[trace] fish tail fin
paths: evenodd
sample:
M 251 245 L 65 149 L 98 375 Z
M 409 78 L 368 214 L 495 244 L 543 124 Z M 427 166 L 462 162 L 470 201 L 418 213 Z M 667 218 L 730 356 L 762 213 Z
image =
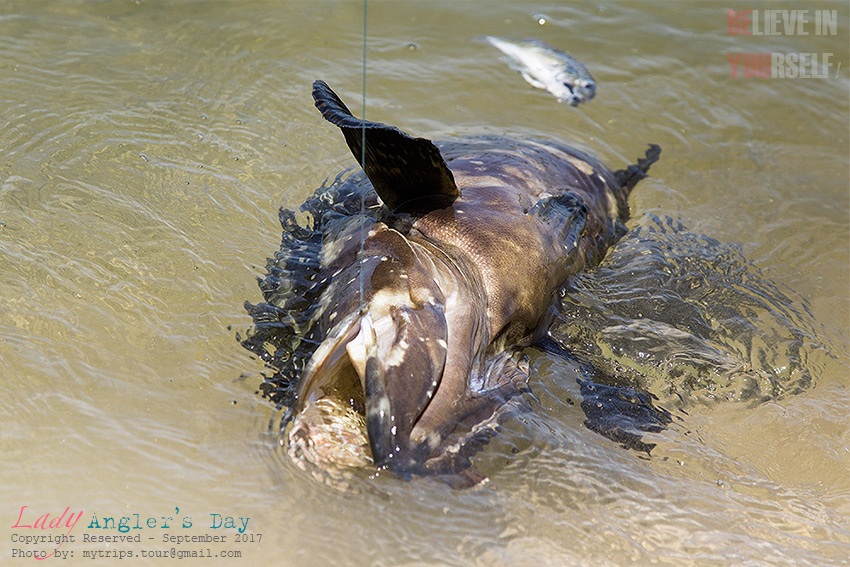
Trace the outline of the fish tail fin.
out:
M 623 193 L 624 199 L 628 197 L 634 187 L 638 182 L 646 177 L 651 166 L 660 158 L 661 150 L 660 146 L 655 144 L 650 144 L 646 152 L 645 157 L 637 159 L 637 164 L 632 164 L 623 170 L 619 170 L 615 172 L 615 178 Z
M 659 159 L 661 152 L 660 146 L 655 144 L 649 144 L 649 147 L 645 153 L 644 157 L 638 159 L 636 164 L 631 164 L 625 169 L 617 170 L 614 174 L 617 187 L 614 192 L 616 196 L 619 218 L 622 222 L 626 222 L 629 217 L 628 199 L 632 190 L 638 182 L 646 177 L 651 166 Z

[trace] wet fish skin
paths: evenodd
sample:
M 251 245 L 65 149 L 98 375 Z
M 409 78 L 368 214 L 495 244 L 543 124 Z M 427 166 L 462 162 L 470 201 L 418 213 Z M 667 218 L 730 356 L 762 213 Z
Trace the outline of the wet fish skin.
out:
M 360 466 L 391 471 L 402 478 L 433 475 L 455 487 L 473 486 L 485 479 L 469 459 L 497 432 L 500 420 L 521 405 L 530 369 L 520 350 L 535 341 L 549 325 L 552 301 L 565 281 L 585 268 L 598 264 L 608 247 L 625 233 L 629 194 L 661 152 L 653 145 L 644 158 L 625 170 L 611 171 L 591 156 L 553 141 L 484 137 L 435 144 L 424 138 L 413 137 L 392 126 L 356 118 L 325 81 L 313 83 L 314 104 L 328 122 L 340 128 L 353 157 L 360 161 L 370 184 L 353 188 L 358 192 L 374 192 L 377 209 L 368 215 L 313 212 L 323 234 L 316 270 L 308 279 L 324 285 L 311 314 L 317 332 L 309 331 L 314 349 L 299 373 L 294 402 L 283 425 L 291 459 L 318 478 L 334 479 L 338 471 Z
M 539 40 L 532 39 L 520 41 L 516 41 L 487 36 L 486 40 L 509 58 L 509 64 L 519 72 L 527 82 L 533 86 L 550 92 L 560 101 L 576 107 L 579 103 L 591 100 L 595 95 L 597 84 L 584 65 L 571 56 Z

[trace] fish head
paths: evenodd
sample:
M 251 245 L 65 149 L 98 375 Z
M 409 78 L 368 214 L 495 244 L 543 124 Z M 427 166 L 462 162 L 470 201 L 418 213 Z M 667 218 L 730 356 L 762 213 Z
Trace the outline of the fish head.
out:
M 364 243 L 362 267 L 365 300 L 361 307 L 352 303 L 317 348 L 303 373 L 288 439 L 288 454 L 303 467 L 308 462 L 322 469 L 344 466 L 373 466 L 389 469 L 404 477 L 435 472 L 430 461 L 437 457 L 439 473 L 456 468 L 452 459 L 440 459 L 446 441 L 470 415 L 469 377 L 475 374 L 487 347 L 482 294 L 470 291 L 475 282 L 457 272 L 457 268 L 432 249 L 412 241 L 393 229 L 381 227 L 371 230 Z M 327 303 L 339 309 L 332 297 Z
M 551 91 L 555 94 L 560 102 L 564 102 L 575 106 L 582 102 L 590 101 L 595 95 L 596 89 L 596 83 L 587 73 L 581 74 L 569 71 L 559 74 Z
M 574 96 L 579 97 L 583 101 L 587 101 L 591 99 L 595 96 L 596 88 L 596 84 L 593 79 L 586 77 L 580 77 L 572 82 L 572 89 Z

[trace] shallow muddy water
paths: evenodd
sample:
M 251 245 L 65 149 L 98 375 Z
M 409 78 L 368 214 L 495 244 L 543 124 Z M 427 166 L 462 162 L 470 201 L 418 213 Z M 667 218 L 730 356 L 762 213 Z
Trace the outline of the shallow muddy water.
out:
M 475 460 L 490 482 L 456 492 L 435 481 L 364 477 L 361 492 L 341 494 L 292 466 L 271 432 L 281 414 L 257 393 L 265 368 L 235 339 L 252 325 L 242 303 L 261 299 L 256 280 L 280 243 L 279 207 L 296 208 L 317 186 L 353 163 L 339 132 L 320 118 L 309 97 L 312 80 L 324 78 L 362 115 L 362 2 L 6 2 L 0 6 L 0 405 L 3 462 L 0 473 L 0 563 L 56 548 L 26 537 L 70 533 L 75 538 L 59 548 L 74 564 L 132 552 L 130 564 L 157 565 L 183 552 L 220 556 L 233 565 L 592 565 L 847 564 L 850 556 L 850 122 L 850 7 L 845 3 L 749 3 L 743 9 L 836 10 L 836 34 L 780 35 L 729 35 L 726 4 L 707 2 L 454 3 L 368 2 L 366 116 L 432 139 L 484 133 L 557 138 L 592 152 L 615 170 L 638 157 L 650 141 L 663 147 L 662 159 L 632 195 L 633 226 L 643 228 L 666 216 L 720 243 L 733 243 L 765 281 L 792 300 L 814 344 L 804 365 L 811 377 L 795 390 L 756 400 L 700 398 L 675 409 L 675 426 L 652 436 L 652 456 L 627 450 L 585 428 L 574 371 L 560 359 L 531 350 L 533 411 L 515 417 Z M 524 82 L 481 37 L 539 38 L 570 53 L 585 64 L 598 83 L 596 98 L 574 109 Z M 826 78 L 734 78 L 729 53 L 832 54 Z M 225 541 L 166 542 L 164 536 L 227 536 Z M 141 541 L 94 541 L 126 535 Z M 109 522 L 129 517 L 126 531 Z

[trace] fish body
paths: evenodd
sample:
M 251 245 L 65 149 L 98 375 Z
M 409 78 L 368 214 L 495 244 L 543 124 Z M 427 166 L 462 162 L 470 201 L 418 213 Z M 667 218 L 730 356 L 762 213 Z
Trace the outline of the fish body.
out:
M 379 467 L 403 476 L 439 475 L 457 485 L 469 485 L 482 480 L 468 458 L 494 434 L 499 419 L 511 409 L 515 397 L 527 388 L 528 367 L 519 350 L 535 341 L 548 326 L 548 314 L 560 288 L 576 273 L 599 262 L 609 246 L 625 232 L 628 193 L 659 155 L 655 145 L 639 163 L 614 173 L 585 153 L 552 141 L 521 141 L 493 137 L 435 144 L 423 138 L 414 138 L 393 127 L 357 119 L 325 82 L 315 81 L 312 97 L 324 117 L 341 129 L 351 151 L 369 178 L 361 196 L 368 205 L 366 214 L 340 213 L 343 208 L 333 201 L 317 219 L 316 236 L 322 243 L 308 279 L 322 283 L 314 297 L 314 313 L 310 337 L 315 346 L 299 375 L 286 436 L 289 455 L 301 468 Z
M 548 91 L 560 101 L 574 106 L 592 99 L 596 91 L 596 82 L 583 64 L 571 56 L 538 40 L 515 41 L 487 36 L 487 41 L 508 57 L 510 65 L 518 71 L 528 83 L 535 87 Z

